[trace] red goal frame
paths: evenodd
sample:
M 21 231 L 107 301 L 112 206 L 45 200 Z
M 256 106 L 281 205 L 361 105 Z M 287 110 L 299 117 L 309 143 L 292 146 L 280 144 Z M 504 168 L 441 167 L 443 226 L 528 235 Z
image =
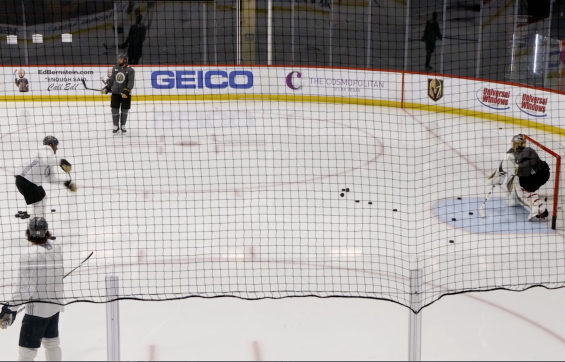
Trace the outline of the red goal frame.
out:
M 558 206 L 559 196 L 560 175 L 561 161 L 561 156 L 527 135 L 524 137 L 530 142 L 536 145 L 542 149 L 556 158 L 555 182 L 554 189 L 554 195 L 552 215 L 552 219 L 551 228 L 555 230 L 556 226 Z

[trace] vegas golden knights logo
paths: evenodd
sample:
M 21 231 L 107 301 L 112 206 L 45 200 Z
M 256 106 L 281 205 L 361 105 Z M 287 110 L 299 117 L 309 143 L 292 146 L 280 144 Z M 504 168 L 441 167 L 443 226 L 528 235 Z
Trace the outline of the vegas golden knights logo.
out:
M 437 79 L 428 79 L 428 94 L 429 98 L 436 102 L 442 98 L 443 96 L 443 80 Z

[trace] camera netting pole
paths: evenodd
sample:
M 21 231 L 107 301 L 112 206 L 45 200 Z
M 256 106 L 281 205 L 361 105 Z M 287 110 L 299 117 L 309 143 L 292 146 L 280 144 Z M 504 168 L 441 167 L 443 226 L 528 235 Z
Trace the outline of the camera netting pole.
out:
M 119 301 L 115 299 L 119 296 L 118 289 L 118 277 L 115 275 L 107 275 L 105 279 L 107 295 L 109 301 L 106 305 L 107 335 L 107 357 L 108 361 L 120 361 L 120 335 L 119 312 Z
M 421 361 L 421 319 L 422 313 L 420 312 L 421 304 L 421 281 L 422 271 L 418 269 L 414 270 L 410 270 L 410 304 L 411 310 L 409 310 L 409 361 Z M 413 310 L 418 311 L 418 313 L 413 312 Z

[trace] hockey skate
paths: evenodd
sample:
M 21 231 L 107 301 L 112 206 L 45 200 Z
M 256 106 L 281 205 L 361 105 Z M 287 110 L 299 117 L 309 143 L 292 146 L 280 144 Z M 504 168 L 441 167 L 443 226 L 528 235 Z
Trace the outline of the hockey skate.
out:
M 122 134 L 126 134 L 127 132 L 124 125 L 123 126 L 122 124 L 121 129 Z
M 548 210 L 546 209 L 543 213 L 540 213 L 535 217 L 539 219 L 545 220 L 545 219 L 549 214 Z
M 115 127 L 113 131 L 113 135 L 115 136 L 119 134 L 120 129 L 119 127 Z

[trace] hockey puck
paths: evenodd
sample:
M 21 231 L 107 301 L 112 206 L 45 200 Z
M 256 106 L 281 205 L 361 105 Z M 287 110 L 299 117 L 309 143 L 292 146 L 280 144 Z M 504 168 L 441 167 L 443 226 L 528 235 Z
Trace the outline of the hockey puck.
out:
M 394 213 L 395 212 L 399 211 L 397 209 L 393 209 Z
M 469 212 L 469 215 L 473 215 L 473 212 Z
M 449 243 L 454 243 L 454 240 L 449 240 Z
M 452 218 L 452 221 L 456 221 L 456 218 Z
M 462 198 L 461 197 L 457 197 L 457 200 L 461 200 Z
M 373 203 L 369 201 L 368 204 L 371 205 Z
M 51 209 L 51 212 L 55 212 L 56 210 L 55 209 Z
M 27 214 L 22 217 L 23 218 L 27 219 L 30 218 L 30 215 Z
M 20 217 L 20 214 L 15 214 L 15 217 L 18 218 Z
M 348 188 L 346 188 L 345 191 L 348 192 L 351 190 Z
M 340 196 L 343 197 L 344 197 L 344 193 L 341 193 Z
M 347 190 L 345 189 L 341 189 L 342 192 L 345 192 Z
M 23 214 L 28 213 L 23 211 L 18 211 L 18 214 Z
M 355 200 L 356 204 L 357 203 L 361 202 L 359 200 Z

